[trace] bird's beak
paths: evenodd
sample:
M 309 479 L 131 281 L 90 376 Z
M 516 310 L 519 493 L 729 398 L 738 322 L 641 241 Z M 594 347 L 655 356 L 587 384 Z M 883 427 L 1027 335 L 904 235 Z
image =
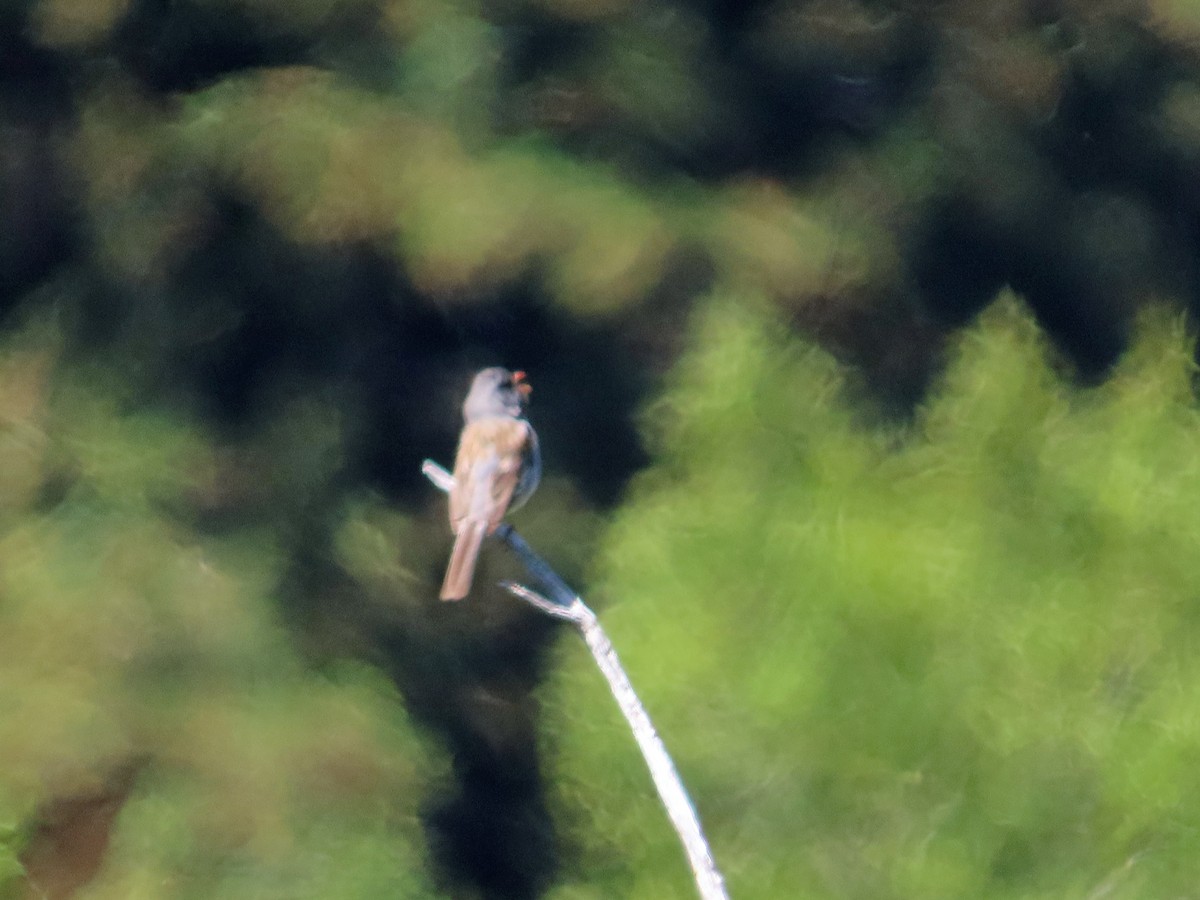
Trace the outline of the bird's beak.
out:
M 512 378 L 515 388 L 523 397 L 527 397 L 532 391 L 532 386 L 525 381 L 526 377 L 526 372 L 518 370 L 512 373 Z

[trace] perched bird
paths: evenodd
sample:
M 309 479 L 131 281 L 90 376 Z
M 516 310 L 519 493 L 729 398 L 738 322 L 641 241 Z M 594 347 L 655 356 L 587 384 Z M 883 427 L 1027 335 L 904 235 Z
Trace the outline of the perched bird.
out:
M 464 427 L 461 433 L 454 470 L 455 483 L 449 498 L 450 526 L 456 537 L 440 596 L 444 600 L 461 600 L 469 592 L 483 538 L 498 527 L 506 513 L 524 503 L 536 488 L 541 474 L 541 463 L 536 434 L 522 413 L 531 390 L 523 372 L 493 367 L 477 372 L 463 406 Z

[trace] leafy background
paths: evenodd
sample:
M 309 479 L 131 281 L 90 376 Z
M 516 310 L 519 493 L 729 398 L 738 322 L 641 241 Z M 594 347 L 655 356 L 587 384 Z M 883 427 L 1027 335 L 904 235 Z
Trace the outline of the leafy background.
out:
M 530 371 L 548 478 L 516 524 L 599 611 L 692 792 L 734 896 L 772 898 L 1163 898 L 1195 895 L 1200 776 L 1197 464 L 1194 322 L 1200 291 L 1200 7 L 1189 0 L 775 0 L 2 0 L 0 29 L 0 897 L 686 898 L 695 889 L 627 731 L 579 642 L 491 587 L 513 564 L 491 552 L 469 603 L 433 599 L 449 545 L 443 500 L 418 474 L 422 457 L 452 458 L 460 397 L 473 369 L 498 362 Z

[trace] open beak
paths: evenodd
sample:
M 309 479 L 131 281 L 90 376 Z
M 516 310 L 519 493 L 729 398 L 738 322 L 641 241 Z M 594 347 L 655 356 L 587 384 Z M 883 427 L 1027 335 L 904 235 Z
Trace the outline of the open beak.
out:
M 532 390 L 531 385 L 526 382 L 526 372 L 518 370 L 512 373 L 512 378 L 514 386 L 519 393 L 524 397 L 528 397 Z

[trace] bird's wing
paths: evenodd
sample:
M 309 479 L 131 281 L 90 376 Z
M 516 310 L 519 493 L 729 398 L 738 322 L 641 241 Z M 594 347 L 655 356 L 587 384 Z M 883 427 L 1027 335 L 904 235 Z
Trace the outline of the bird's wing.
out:
M 531 429 L 522 419 L 497 417 L 477 420 L 467 425 L 462 433 L 455 469 L 455 485 L 450 498 L 450 516 L 452 528 L 456 531 L 464 518 L 481 519 L 487 522 L 489 532 L 498 526 L 506 512 L 517 484 L 530 441 Z

